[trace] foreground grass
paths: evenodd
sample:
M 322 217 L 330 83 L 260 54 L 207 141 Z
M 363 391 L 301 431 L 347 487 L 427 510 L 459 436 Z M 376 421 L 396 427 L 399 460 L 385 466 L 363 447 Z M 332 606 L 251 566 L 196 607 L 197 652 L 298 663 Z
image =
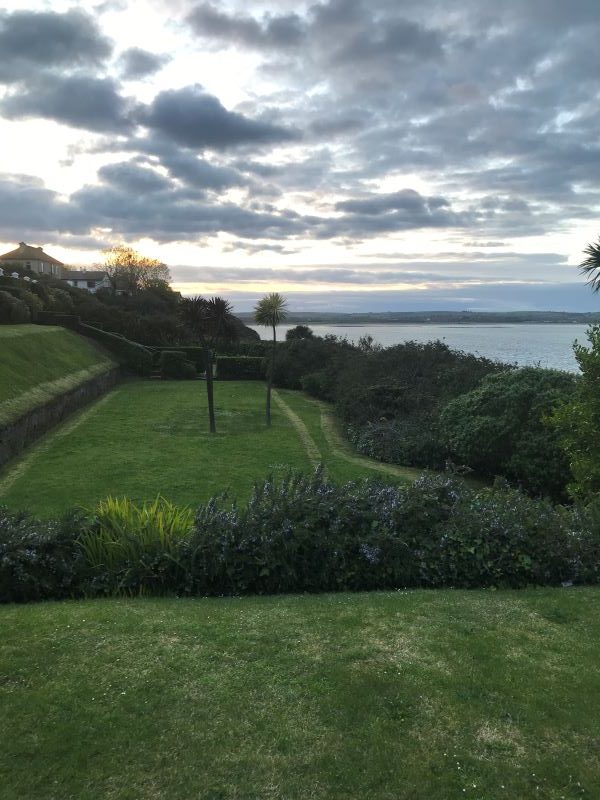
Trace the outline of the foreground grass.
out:
M 116 365 L 101 348 L 94 343 L 64 328 L 33 325 L 0 326 L 0 347 L 3 355 L 0 361 L 0 425 L 4 425 L 26 412 L 51 400 Z
M 264 426 L 265 386 L 258 382 L 223 382 L 216 385 L 217 435 L 208 434 L 205 385 L 201 382 L 136 381 L 123 385 L 41 440 L 0 476 L 0 503 L 19 509 L 25 508 L 42 516 L 56 515 L 77 505 L 89 507 L 108 495 L 128 496 L 138 503 L 161 494 L 175 503 L 195 505 L 225 491 L 243 501 L 249 494 L 255 481 L 274 475 L 279 477 L 291 469 L 310 471 L 321 461 L 333 478 L 340 480 L 381 474 L 370 467 L 366 458 L 363 466 L 336 455 L 320 428 L 320 405 L 306 398 L 294 399 L 295 413 L 306 422 L 295 423 L 279 406 L 274 407 L 272 428 Z M 410 471 L 388 475 L 390 481 L 405 480 Z M 285 393 L 286 404 L 295 393 Z
M 136 600 L 53 603 L 1 608 L 0 687 L 4 736 L 0 754 L 0 783 L 4 800 L 74 797 L 80 800 L 157 798 L 214 800 L 280 798 L 448 800 L 455 798 L 542 798 L 546 800 L 600 796 L 600 757 L 598 748 L 600 592 L 594 589 L 548 590 L 518 592 L 444 591 L 214 600 Z

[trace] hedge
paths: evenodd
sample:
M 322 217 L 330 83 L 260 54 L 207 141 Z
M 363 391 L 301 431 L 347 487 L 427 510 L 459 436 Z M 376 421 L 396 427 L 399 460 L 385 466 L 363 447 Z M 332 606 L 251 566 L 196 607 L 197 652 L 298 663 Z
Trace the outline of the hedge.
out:
M 220 380 L 264 380 L 266 372 L 266 362 L 265 358 L 248 356 L 224 356 L 218 355 L 216 362 L 216 377 Z
M 195 379 L 197 375 L 197 371 L 195 365 L 190 361 L 186 359 L 186 353 L 176 350 L 166 350 L 161 352 L 159 362 L 159 367 L 162 378 L 177 379 Z

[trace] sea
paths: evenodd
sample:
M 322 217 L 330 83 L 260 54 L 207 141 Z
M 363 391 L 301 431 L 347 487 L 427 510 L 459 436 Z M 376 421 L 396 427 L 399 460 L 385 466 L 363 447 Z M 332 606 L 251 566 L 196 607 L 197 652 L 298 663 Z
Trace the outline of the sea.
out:
M 485 323 L 481 324 L 425 324 L 309 325 L 315 335 L 322 336 L 329 334 L 345 338 L 356 343 L 360 337 L 370 335 L 377 344 L 387 347 L 408 341 L 425 342 L 440 340 L 452 348 L 506 363 L 522 366 L 536 366 L 574 372 L 579 370 L 573 351 L 573 344 L 576 339 L 582 344 L 587 345 L 586 325 L 546 323 L 530 324 L 510 324 Z M 270 339 L 270 329 L 251 325 L 264 339 Z M 287 330 L 296 325 L 282 325 L 278 327 L 278 339 L 283 339 Z

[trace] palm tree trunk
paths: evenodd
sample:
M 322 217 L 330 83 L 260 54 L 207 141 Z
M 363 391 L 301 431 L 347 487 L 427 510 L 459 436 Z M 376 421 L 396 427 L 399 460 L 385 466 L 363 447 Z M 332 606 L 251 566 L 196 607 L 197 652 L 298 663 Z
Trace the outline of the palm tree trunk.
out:
M 209 419 L 209 429 L 210 433 L 216 433 L 216 427 L 214 407 L 213 377 L 212 360 L 212 354 L 210 349 L 207 346 L 204 350 L 204 356 L 206 375 L 206 384 Z
M 267 426 L 271 426 L 271 396 L 275 361 L 276 345 L 276 328 L 273 324 L 273 337 L 271 359 L 267 388 L 266 409 L 266 422 Z

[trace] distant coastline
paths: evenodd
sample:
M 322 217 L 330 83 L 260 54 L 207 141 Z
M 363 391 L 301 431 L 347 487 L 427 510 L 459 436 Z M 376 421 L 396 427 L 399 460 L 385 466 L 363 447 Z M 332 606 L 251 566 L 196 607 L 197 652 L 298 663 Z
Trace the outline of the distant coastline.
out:
M 317 324 L 355 326 L 374 324 L 392 324 L 396 325 L 409 324 L 467 324 L 505 323 L 541 324 L 556 323 L 582 325 L 596 323 L 600 323 L 600 311 L 583 313 L 559 311 L 528 311 L 490 312 L 452 311 L 345 313 L 305 311 L 295 311 L 288 313 L 286 324 Z M 245 322 L 253 322 L 253 312 L 241 312 L 236 315 Z

